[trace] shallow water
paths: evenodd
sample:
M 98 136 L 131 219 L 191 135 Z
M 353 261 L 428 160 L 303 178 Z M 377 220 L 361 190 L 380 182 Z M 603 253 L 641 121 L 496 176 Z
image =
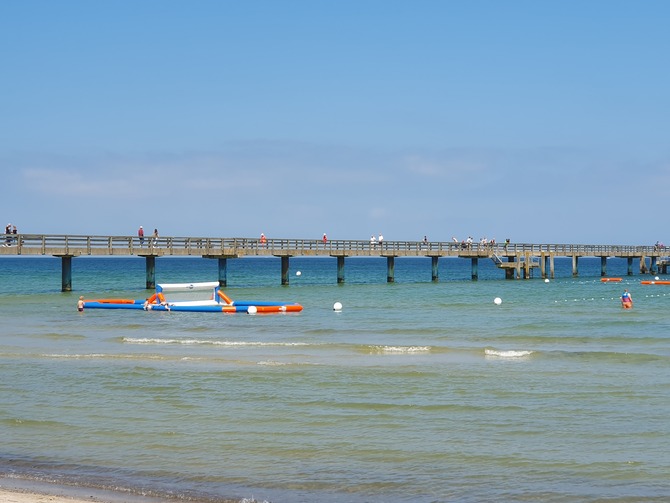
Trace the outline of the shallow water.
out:
M 306 308 L 300 314 L 262 315 L 95 310 L 75 311 L 76 298 L 144 298 L 144 260 L 126 258 L 82 258 L 73 260 L 73 293 L 60 293 L 60 263 L 57 259 L 3 258 L 0 262 L 0 315 L 6 320 L 0 341 L 0 472 L 17 477 L 203 500 L 227 497 L 276 501 L 426 502 L 441 501 L 665 501 L 670 495 L 670 451 L 668 443 L 670 404 L 670 286 L 639 284 L 643 276 L 625 276 L 626 261 L 609 260 L 608 273 L 625 278 L 620 284 L 600 283 L 600 260 L 580 259 L 580 278 L 571 278 L 571 262 L 557 260 L 556 279 L 507 281 L 493 265 L 479 262 L 480 281 L 471 281 L 468 260 L 441 259 L 439 283 L 432 283 L 429 259 L 396 259 L 396 283 L 387 284 L 385 259 L 347 259 L 345 285 L 336 284 L 336 259 L 291 258 L 291 286 L 280 286 L 279 259 L 249 258 L 228 261 L 228 295 L 233 298 L 299 302 Z M 210 281 L 218 277 L 215 260 L 163 258 L 157 261 L 157 282 Z M 621 310 L 618 298 L 624 287 L 632 291 L 636 306 L 630 311 Z M 335 301 L 343 304 L 342 312 L 333 311 Z

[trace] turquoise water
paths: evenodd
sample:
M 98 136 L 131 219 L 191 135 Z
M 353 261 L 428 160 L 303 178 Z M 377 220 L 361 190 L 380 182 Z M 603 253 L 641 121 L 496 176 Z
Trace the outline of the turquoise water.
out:
M 601 501 L 667 501 L 670 496 L 670 286 L 639 284 L 650 276 L 626 276 L 626 261 L 609 260 L 608 274 L 625 278 L 621 284 L 600 283 L 600 260 L 580 259 L 580 277 L 571 278 L 571 261 L 557 259 L 556 278 L 506 281 L 494 265 L 479 261 L 479 281 L 471 281 L 469 260 L 441 259 L 439 283 L 432 283 L 430 259 L 396 259 L 394 284 L 387 284 L 385 259 L 346 259 L 345 285 L 336 285 L 336 259 L 291 258 L 290 286 L 280 286 L 280 259 L 248 258 L 228 261 L 228 295 L 233 298 L 300 302 L 305 308 L 300 314 L 262 315 L 95 310 L 75 311 L 76 298 L 144 298 L 144 260 L 137 258 L 81 258 L 73 260 L 73 293 L 60 293 L 60 260 L 52 258 L 4 258 L 0 260 L 0 373 L 0 474 L 23 480 L 46 481 L 203 501 L 244 498 L 276 502 Z M 157 260 L 157 282 L 213 281 L 218 277 L 216 260 L 164 258 Z M 618 300 L 623 287 L 633 292 L 634 310 L 622 311 Z M 335 301 L 343 304 L 342 312 L 333 311 Z

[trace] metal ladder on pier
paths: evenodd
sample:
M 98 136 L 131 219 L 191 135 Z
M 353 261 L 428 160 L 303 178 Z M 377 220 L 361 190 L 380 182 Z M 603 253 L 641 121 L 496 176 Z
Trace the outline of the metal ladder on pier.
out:
M 492 259 L 495 264 L 499 267 L 500 267 L 503 262 L 502 258 L 497 255 L 498 254 L 493 253 L 488 257 Z

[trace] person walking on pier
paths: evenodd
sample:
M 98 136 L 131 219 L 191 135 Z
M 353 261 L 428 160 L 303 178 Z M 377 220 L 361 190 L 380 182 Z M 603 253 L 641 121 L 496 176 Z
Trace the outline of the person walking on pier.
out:
M 144 231 L 142 226 L 140 226 L 138 230 L 138 235 L 139 239 L 140 247 L 142 247 L 144 243 Z

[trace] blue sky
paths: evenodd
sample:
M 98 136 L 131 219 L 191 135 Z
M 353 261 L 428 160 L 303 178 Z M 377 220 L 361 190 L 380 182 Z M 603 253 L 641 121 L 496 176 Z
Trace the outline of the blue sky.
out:
M 670 30 L 670 1 L 389 1 L 151 0 L 129 1 L 0 1 L 0 165 L 4 182 L 0 216 L 26 233 L 134 235 L 139 224 L 168 236 L 268 237 L 362 239 L 382 232 L 387 240 L 493 238 L 517 242 L 650 244 L 658 240 L 670 243 L 667 216 L 670 187 Z

